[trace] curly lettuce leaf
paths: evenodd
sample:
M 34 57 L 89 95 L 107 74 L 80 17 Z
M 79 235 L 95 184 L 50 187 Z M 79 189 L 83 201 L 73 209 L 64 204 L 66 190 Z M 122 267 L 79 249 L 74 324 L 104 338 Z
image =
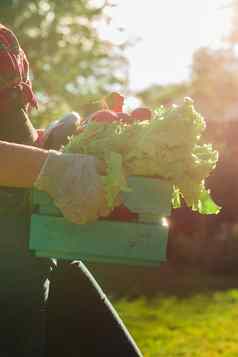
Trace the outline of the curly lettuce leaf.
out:
M 113 207 L 113 203 L 118 192 L 129 190 L 126 180 L 126 176 L 140 176 L 159 177 L 170 182 L 173 186 L 172 205 L 175 209 L 181 206 L 181 199 L 183 199 L 188 207 L 202 214 L 217 214 L 221 208 L 212 200 L 210 191 L 205 189 L 205 180 L 215 168 L 218 160 L 218 152 L 214 150 L 211 144 L 205 144 L 201 142 L 202 134 L 206 127 L 204 118 L 195 110 L 192 99 L 186 98 L 180 106 L 173 106 L 169 108 L 160 107 L 154 110 L 152 119 L 141 122 L 124 123 L 120 121 L 109 123 L 90 122 L 81 134 L 72 138 L 69 143 L 64 149 L 67 152 L 76 152 L 84 154 L 94 155 L 107 163 L 107 175 L 103 178 L 109 207 Z
M 130 188 L 128 187 L 126 178 L 124 173 L 122 156 L 119 154 L 114 152 L 110 152 L 109 156 L 106 161 L 107 165 L 107 175 L 103 177 L 103 181 L 106 193 L 107 200 L 108 206 L 109 208 L 113 208 L 115 200 L 120 191 L 129 192 Z

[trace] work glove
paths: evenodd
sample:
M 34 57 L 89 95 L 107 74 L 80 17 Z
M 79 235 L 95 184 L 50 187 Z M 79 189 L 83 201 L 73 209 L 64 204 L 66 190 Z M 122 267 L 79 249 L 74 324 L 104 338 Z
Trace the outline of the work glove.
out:
M 71 112 L 66 114 L 61 118 L 53 122 L 45 129 L 37 129 L 38 137 L 37 141 L 36 146 L 48 149 L 53 149 L 57 150 L 61 149 L 62 145 L 68 144 L 69 138 L 73 135 L 77 135 L 82 129 L 82 119 L 79 114 L 80 113 L 75 112 Z
M 107 207 L 106 198 L 100 173 L 103 173 L 104 169 L 102 162 L 97 159 L 93 156 L 77 154 L 66 154 L 53 150 L 49 150 L 48 156 L 34 184 L 37 189 L 47 192 L 54 201 L 55 205 L 59 208 L 65 217 L 73 223 L 81 224 L 94 222 L 97 218 L 108 216 L 111 210 Z

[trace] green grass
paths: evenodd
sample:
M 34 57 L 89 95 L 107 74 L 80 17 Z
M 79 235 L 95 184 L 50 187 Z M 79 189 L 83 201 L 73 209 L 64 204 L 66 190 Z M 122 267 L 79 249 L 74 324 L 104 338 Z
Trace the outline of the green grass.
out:
M 126 324 L 145 357 L 234 357 L 238 357 L 238 290 L 229 290 L 225 292 L 205 293 L 188 297 L 170 297 L 162 296 L 155 299 L 138 299 L 134 301 L 121 300 L 115 303 L 117 310 Z

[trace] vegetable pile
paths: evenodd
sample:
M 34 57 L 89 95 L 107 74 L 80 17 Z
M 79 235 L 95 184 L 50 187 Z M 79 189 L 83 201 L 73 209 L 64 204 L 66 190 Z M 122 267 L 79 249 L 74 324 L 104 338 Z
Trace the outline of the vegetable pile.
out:
M 181 197 L 189 208 L 202 214 L 218 214 L 220 209 L 212 199 L 209 191 L 205 186 L 205 180 L 215 167 L 218 160 L 218 152 L 214 150 L 211 144 L 205 144 L 201 142 L 201 137 L 205 127 L 205 119 L 195 110 L 192 99 L 184 97 L 184 101 L 181 105 L 168 108 L 160 107 L 152 112 L 147 108 L 138 108 L 129 114 L 122 111 L 123 99 L 115 111 L 112 106 L 93 114 L 84 129 L 79 135 L 72 137 L 69 143 L 64 148 L 64 152 L 70 152 L 94 155 L 98 158 L 104 160 L 107 166 L 107 173 L 103 178 L 109 207 L 113 207 L 115 198 L 120 191 L 127 191 L 131 190 L 127 183 L 127 176 L 142 176 L 157 177 L 169 181 L 173 187 L 172 204 L 173 208 L 181 207 Z

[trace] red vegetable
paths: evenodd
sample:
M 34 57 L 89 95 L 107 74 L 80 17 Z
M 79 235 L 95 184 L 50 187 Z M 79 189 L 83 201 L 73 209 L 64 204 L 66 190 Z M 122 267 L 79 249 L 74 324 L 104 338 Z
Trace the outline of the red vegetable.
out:
M 114 208 L 114 209 L 108 217 L 107 217 L 103 219 L 110 220 L 121 221 L 125 221 L 130 222 L 128 221 L 133 221 L 137 220 L 139 214 L 131 212 L 126 206 L 122 204 L 118 207 Z
M 116 92 L 112 92 L 105 98 L 105 103 L 107 108 L 115 112 L 122 112 L 123 110 L 124 98 L 125 97 Z
M 114 112 L 110 110 L 101 110 L 92 114 L 90 119 L 93 121 L 105 123 L 111 123 L 115 121 L 118 121 L 118 118 L 117 113 Z
M 139 107 L 132 111 L 131 114 L 132 120 L 142 121 L 145 120 L 150 120 L 152 116 L 152 113 L 150 109 L 145 107 Z
M 119 120 L 121 120 L 123 122 L 128 123 L 132 122 L 132 120 L 131 116 L 126 113 L 120 112 L 117 113 Z

